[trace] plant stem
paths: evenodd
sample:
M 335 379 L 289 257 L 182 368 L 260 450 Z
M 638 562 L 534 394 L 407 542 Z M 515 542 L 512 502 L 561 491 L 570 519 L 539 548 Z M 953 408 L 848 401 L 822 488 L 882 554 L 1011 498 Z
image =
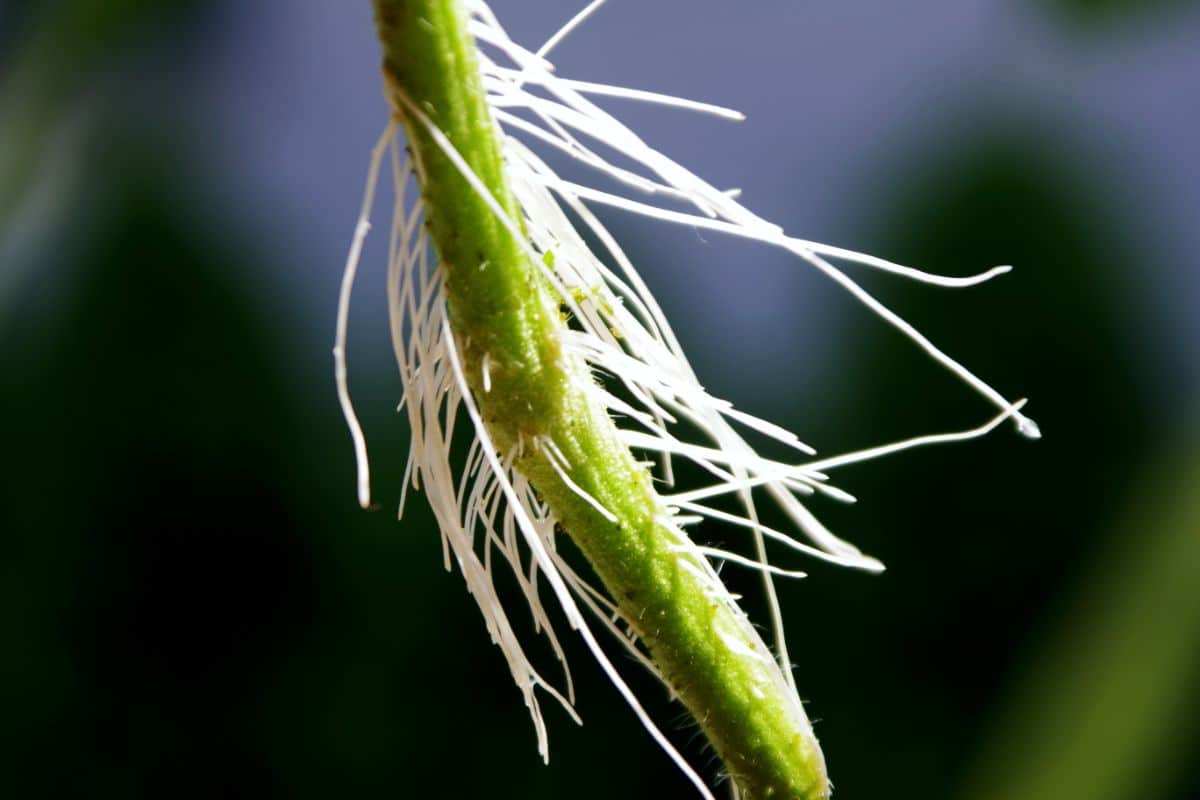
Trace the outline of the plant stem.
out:
M 586 558 L 650 653 L 661 674 L 702 727 L 746 799 L 828 797 L 824 760 L 801 706 L 764 642 L 724 590 L 703 579 L 703 557 L 680 532 L 663 527 L 667 508 L 652 487 L 651 476 L 622 443 L 606 410 L 585 391 L 591 377 L 586 364 L 563 349 L 562 337 L 567 328 L 554 297 L 522 243 L 475 191 L 411 109 L 418 108 L 449 140 L 510 220 L 520 222 L 521 212 L 506 183 L 498 136 L 480 82 L 474 46 L 461 0 L 373 0 L 384 54 L 384 73 L 416 164 L 428 225 L 444 270 L 450 320 L 467 378 L 491 438 L 501 454 L 519 453 L 513 464 L 529 481 Z M 611 521 L 564 481 L 542 450 L 552 440 L 567 462 L 566 475 L 617 520 Z

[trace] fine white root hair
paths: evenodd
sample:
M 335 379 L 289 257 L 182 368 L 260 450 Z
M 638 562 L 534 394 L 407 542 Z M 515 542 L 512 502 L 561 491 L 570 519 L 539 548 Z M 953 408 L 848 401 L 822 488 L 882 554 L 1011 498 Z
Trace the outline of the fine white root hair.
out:
M 523 218 L 511 219 L 447 138 L 414 102 L 393 87 L 393 98 L 411 123 L 421 126 L 524 249 L 571 320 L 562 338 L 565 352 L 587 364 L 593 375 L 579 386 L 610 411 L 628 448 L 649 455 L 659 485 L 674 487 L 674 460 L 685 459 L 713 482 L 665 495 L 661 529 L 713 600 L 742 615 L 712 565 L 726 562 L 761 572 L 777 659 L 790 686 L 795 691 L 773 577 L 802 578 L 804 573 L 771 564 L 766 544 L 857 569 L 880 572 L 884 565 L 830 532 L 805 505 L 811 497 L 854 503 L 854 497 L 829 483 L 829 470 L 913 448 L 980 437 L 1010 418 L 1025 437 L 1040 436 L 1036 424 L 1022 413 L 1025 400 L 1010 401 L 957 362 L 833 264 L 841 261 L 939 287 L 965 289 L 1010 271 L 1004 265 L 967 277 L 938 275 L 850 250 L 793 237 L 740 205 L 738 190 L 719 190 L 648 145 L 588 96 L 617 97 L 739 120 L 742 114 L 710 103 L 560 77 L 546 56 L 604 3 L 592 1 L 535 51 L 514 43 L 483 0 L 467 0 L 470 33 L 479 41 L 481 77 L 502 144 L 506 173 Z M 616 517 L 570 478 L 570 464 L 549 436 L 519 442 L 511 453 L 497 453 L 468 386 L 447 311 L 443 272 L 425 232 L 421 200 L 408 201 L 414 168 L 401 156 L 393 121 L 372 153 L 363 203 L 341 285 L 334 352 L 338 397 L 354 443 L 360 505 L 371 504 L 367 448 L 347 389 L 345 347 L 350 297 L 382 165 L 388 153 L 396 201 L 389 238 L 387 283 L 391 333 L 411 435 L 400 503 L 402 515 L 409 488 L 424 491 L 440 528 L 446 569 L 457 566 L 479 607 L 492 641 L 499 646 L 532 717 L 540 755 L 548 759 L 548 739 L 539 702 L 540 689 L 574 716 L 571 672 L 539 588 L 548 584 L 555 603 L 640 720 L 706 799 L 712 796 L 703 781 L 654 724 L 592 633 L 584 609 L 653 675 L 659 673 L 633 633 L 636 626 L 602 590 L 587 583 L 555 549 L 555 519 L 513 463 L 531 448 L 546 460 L 563 484 L 612 522 Z M 782 248 L 825 275 L 993 405 L 998 415 L 974 430 L 920 436 L 843 455 L 821 458 L 794 434 L 711 395 L 698 380 L 665 316 L 633 264 L 593 210 L 598 205 Z M 512 572 L 536 631 L 545 636 L 564 673 L 562 688 L 543 677 L 527 657 L 493 578 L 500 563 Z M 692 543 L 682 529 L 706 518 L 748 531 L 751 553 Z M 559 177 L 533 148 L 548 148 L 638 194 L 636 198 Z M 768 497 L 799 534 L 793 535 L 761 522 L 758 503 Z M 746 439 L 751 434 L 783 446 L 789 458 L 765 458 Z M 491 362 L 486 354 L 480 366 L 482 391 L 491 392 Z M 737 502 L 737 512 L 710 504 L 726 495 Z M 452 455 L 464 446 L 468 455 L 460 466 Z M 599 255 L 585 242 L 585 234 L 601 244 Z
M 390 122 L 374 148 L 371 156 L 367 184 L 339 292 L 334 349 L 335 377 L 339 404 L 351 435 L 355 453 L 357 476 L 357 495 L 360 506 L 365 509 L 370 507 L 370 480 L 366 441 L 349 395 L 345 349 L 351 296 L 363 245 L 371 227 L 370 220 L 379 173 L 386 150 L 395 135 L 395 122 Z

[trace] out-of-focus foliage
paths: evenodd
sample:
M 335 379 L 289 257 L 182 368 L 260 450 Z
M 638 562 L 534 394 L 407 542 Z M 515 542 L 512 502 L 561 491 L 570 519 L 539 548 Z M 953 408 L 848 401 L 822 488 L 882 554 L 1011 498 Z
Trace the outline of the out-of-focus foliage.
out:
M 11 14 L 11 20 L 0 41 L 0 106 L 4 121 L 0 133 L 0 234 L 40 164 L 65 109 L 92 90 L 107 68 L 120 61 L 125 49 L 143 46 L 198 5 L 193 0 L 52 0 L 45 2 L 20 4 Z
M 1195 0 L 1038 0 L 1059 16 L 1084 25 L 1111 24 L 1126 19 L 1135 20 L 1196 6 Z
M 72 247 L 50 263 L 61 274 L 5 317 L 4 339 L 27 343 L 9 353 L 0 379 L 6 410 L 0 421 L 8 467 L 0 494 L 7 549 L 0 589 L 0 615 L 10 643 L 4 695 L 5 782 L 16 796 L 155 796 L 184 781 L 196 792 L 257 791 L 268 779 L 253 757 L 254 715 L 273 670 L 265 668 L 308 622 L 313 592 L 301 517 L 287 477 L 296 454 L 283 448 L 290 431 L 277 353 L 281 344 L 234 275 L 253 267 L 222 246 L 198 238 L 183 203 L 172 197 L 184 170 L 153 148 L 109 141 L 94 148 L 104 167 L 89 176 L 105 189 L 90 208 L 73 206 Z
M 1180 776 L 1194 767 L 1200 709 L 1200 525 L 1200 448 L 1193 447 L 1184 457 L 1134 481 L 1145 488 L 1135 505 L 1123 515 L 1075 590 L 1069 593 L 1057 623 L 1044 634 L 1045 645 L 1002 708 L 1002 724 L 962 796 L 966 800 L 1100 800 L 1179 796 Z

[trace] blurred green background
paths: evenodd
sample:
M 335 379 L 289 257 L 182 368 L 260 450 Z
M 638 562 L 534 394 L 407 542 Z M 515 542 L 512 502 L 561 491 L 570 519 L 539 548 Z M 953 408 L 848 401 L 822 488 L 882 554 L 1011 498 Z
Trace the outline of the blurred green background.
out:
M 351 448 L 336 406 L 330 357 L 335 293 L 370 146 L 384 123 L 368 4 L 13 1 L 0 6 L 0 279 L 2 492 L 0 790 L 6 797 L 688 797 L 690 790 L 573 642 L 582 729 L 551 709 L 551 764 L 540 765 L 526 713 L 459 577 L 442 571 L 439 537 L 419 497 L 394 521 L 407 440 L 386 332 L 379 241 L 360 280 L 350 354 L 354 393 L 370 439 L 379 511 L 356 508 Z M 1028 396 L 1046 438 L 1033 445 L 1003 429 L 985 441 L 862 465 L 836 477 L 861 503 L 815 509 L 834 529 L 889 564 L 877 578 L 808 562 L 809 580 L 781 586 L 797 673 L 840 797 L 939 800 L 1187 800 L 1200 797 L 1200 343 L 1197 211 L 1200 206 L 1200 14 L 1190 2 L 931 2 L 910 10 L 863 2 L 613 2 L 561 57 L 580 77 L 661 89 L 746 108 L 752 119 L 734 132 L 651 110 L 616 109 L 702 174 L 746 188 L 745 203 L 794 232 L 955 275 L 1010 262 L 1018 271 L 986 287 L 955 293 L 869 277 L 868 286 L 1009 396 Z M 991 412 L 827 284 L 775 254 L 613 216 L 609 219 L 661 297 L 710 388 L 830 452 L 976 424 Z M 671 734 L 712 775 L 718 767 L 680 711 L 630 662 L 627 671 Z M 533 45 L 574 11 L 551 2 L 496 2 L 496 11 Z M 739 542 L 737 532 L 708 527 L 712 541 Z

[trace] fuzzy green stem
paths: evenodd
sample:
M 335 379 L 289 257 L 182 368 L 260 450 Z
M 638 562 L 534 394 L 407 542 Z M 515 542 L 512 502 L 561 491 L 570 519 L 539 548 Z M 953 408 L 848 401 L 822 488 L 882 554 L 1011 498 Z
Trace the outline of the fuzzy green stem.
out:
M 411 109 L 419 109 L 449 140 L 512 221 L 522 217 L 506 181 L 498 136 L 480 84 L 475 47 L 461 0 L 373 0 L 384 54 L 384 74 L 417 167 L 429 229 L 444 268 L 450 319 L 471 389 L 493 442 L 501 453 L 521 452 L 515 463 L 590 563 L 650 653 L 662 675 L 705 732 L 747 800 L 810 800 L 829 796 L 823 758 L 802 709 L 762 639 L 727 597 L 713 597 L 713 588 L 696 575 L 702 556 L 660 525 L 666 508 L 652 487 L 650 475 L 621 442 L 607 411 L 584 390 L 591 377 L 584 362 L 566 352 L 561 341 L 566 329 L 558 305 L 525 248 L 454 165 Z M 618 519 L 611 522 L 564 482 L 537 443 L 552 439 L 568 463 L 568 477 Z M 485 391 L 482 375 L 487 368 L 491 384 Z

